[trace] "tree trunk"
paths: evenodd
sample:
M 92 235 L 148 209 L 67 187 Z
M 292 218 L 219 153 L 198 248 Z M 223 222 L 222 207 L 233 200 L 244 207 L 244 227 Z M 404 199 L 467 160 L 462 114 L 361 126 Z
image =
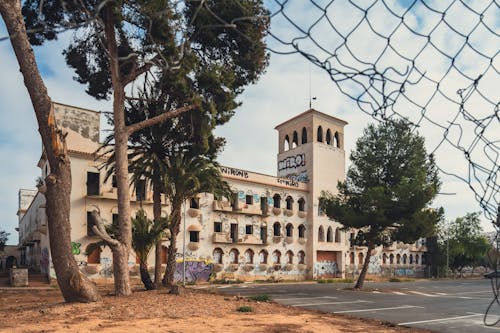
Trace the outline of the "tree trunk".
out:
M 153 213 L 154 223 L 160 223 L 161 217 L 161 196 L 162 182 L 157 170 L 155 170 L 153 176 Z M 155 245 L 155 262 L 154 281 L 154 285 L 155 289 L 159 288 L 161 284 L 162 272 L 161 265 L 162 245 L 162 241 L 160 237 Z
M 368 247 L 367 252 L 362 269 L 355 286 L 354 285 L 354 289 L 362 289 L 363 287 L 367 271 L 371 256 L 371 253 L 374 248 L 373 244 L 369 244 Z
M 118 209 L 119 217 L 118 215 L 119 240 L 121 244 L 113 249 L 113 258 L 114 280 L 115 292 L 116 296 L 126 296 L 132 294 L 130 283 L 128 261 L 132 241 L 131 224 L 130 193 L 128 175 L 128 160 L 127 149 L 129 135 L 126 129 L 124 109 L 124 101 L 125 97 L 124 88 L 120 76 L 117 46 L 112 9 L 111 5 L 106 7 L 106 12 L 105 33 L 109 57 L 111 77 L 113 88 L 113 115 L 115 139 L 115 161 L 117 185 Z
M 173 208 L 172 217 L 172 223 L 169 229 L 171 233 L 170 244 L 168 250 L 167 264 L 164 277 L 162 282 L 167 288 L 171 288 L 174 284 L 174 276 L 176 269 L 176 253 L 177 255 L 176 239 L 179 232 L 181 219 L 180 207 L 176 208 Z
M 140 260 L 140 272 L 141 280 L 147 290 L 151 290 L 155 289 L 155 287 L 152 281 L 148 270 L 148 266 L 147 263 L 142 260 Z
M 46 210 L 48 222 L 51 255 L 59 287 L 66 302 L 93 302 L 101 299 L 96 288 L 79 270 L 73 255 L 71 245 L 70 204 L 71 182 L 71 167 L 64 137 L 57 127 L 52 103 L 37 67 L 33 51 L 29 43 L 22 14 L 20 1 L 14 0 L 1 0 L 0 5 L 0 13 L 3 18 L 11 39 L 11 42 L 23 76 L 25 85 L 29 93 L 36 116 L 42 141 L 51 171 L 50 175 L 46 179 Z

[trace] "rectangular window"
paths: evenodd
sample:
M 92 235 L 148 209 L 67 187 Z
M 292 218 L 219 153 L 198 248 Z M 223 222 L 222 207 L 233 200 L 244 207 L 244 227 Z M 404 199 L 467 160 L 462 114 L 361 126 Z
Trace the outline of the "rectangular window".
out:
M 191 198 L 190 203 L 190 208 L 199 209 L 199 199 L 197 198 Z
M 267 229 L 266 227 L 261 227 L 260 229 L 260 233 L 261 239 L 265 245 L 266 241 L 267 243 Z
M 189 234 L 190 242 L 199 242 L 199 231 L 189 231 Z
M 112 223 L 114 226 L 118 226 L 118 216 L 120 215 L 116 214 L 112 214 Z
M 268 206 L 267 197 L 261 197 L 260 200 L 260 205 L 262 212 L 267 212 L 268 210 Z
M 222 222 L 214 222 L 214 232 L 222 232 Z
M 230 230 L 231 234 L 232 242 L 235 243 L 238 241 L 238 225 L 236 224 L 231 224 L 231 228 Z
M 253 234 L 253 226 L 251 225 L 246 225 L 246 226 L 245 230 L 247 235 Z
M 93 172 L 87 172 L 87 195 L 99 195 L 99 185 L 100 177 L 99 173 Z
M 112 186 L 113 188 L 117 188 L 117 180 L 116 175 L 112 175 Z
M 251 205 L 253 204 L 253 195 L 246 195 L 246 204 Z
M 92 231 L 92 227 L 94 224 L 91 216 L 91 212 L 87 212 L 87 236 L 94 236 L 95 234 L 93 230 Z
M 136 192 L 136 200 L 139 201 L 144 201 L 145 199 L 146 181 L 144 180 L 139 180 L 135 182 Z

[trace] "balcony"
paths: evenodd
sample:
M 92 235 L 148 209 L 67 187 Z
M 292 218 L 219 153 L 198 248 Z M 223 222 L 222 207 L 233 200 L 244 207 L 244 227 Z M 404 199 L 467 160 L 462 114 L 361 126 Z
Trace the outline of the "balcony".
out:
M 232 243 L 232 238 L 231 238 L 229 233 L 223 232 L 214 232 L 212 239 L 212 242 L 215 243 L 224 243 L 228 244 Z
M 189 208 L 187 211 L 188 215 L 193 218 L 198 217 L 200 214 L 200 210 L 196 208 Z
M 262 245 L 263 243 L 262 239 L 259 238 L 252 234 L 253 235 L 245 235 L 244 238 L 238 240 L 238 243 L 242 244 L 253 245 Z
M 241 208 L 241 213 L 249 215 L 262 215 L 262 211 L 259 205 L 243 204 Z
M 307 216 L 307 212 L 305 211 L 298 211 L 298 216 L 301 218 L 305 218 Z
M 213 202 L 213 210 L 216 211 L 222 211 L 231 212 L 233 209 L 230 202 L 229 201 L 215 200 Z

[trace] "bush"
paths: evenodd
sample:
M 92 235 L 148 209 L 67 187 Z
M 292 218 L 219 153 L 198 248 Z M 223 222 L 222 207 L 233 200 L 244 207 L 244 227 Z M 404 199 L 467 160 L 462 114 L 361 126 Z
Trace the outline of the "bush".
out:
M 395 277 L 391 277 L 389 280 L 389 282 L 401 282 L 401 279 Z
M 249 306 L 241 306 L 237 308 L 236 311 L 241 312 L 251 312 L 254 310 Z
M 265 294 L 261 294 L 259 295 L 252 296 L 247 298 L 254 301 L 263 302 L 268 302 L 272 300 L 272 299 L 269 295 Z

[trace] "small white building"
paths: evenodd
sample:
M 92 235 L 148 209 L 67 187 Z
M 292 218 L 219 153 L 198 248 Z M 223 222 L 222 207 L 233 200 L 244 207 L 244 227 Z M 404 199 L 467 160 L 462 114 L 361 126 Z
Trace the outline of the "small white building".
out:
M 243 168 L 221 167 L 222 175 L 237 195 L 235 202 L 216 198 L 208 192 L 186 201 L 181 229 L 177 245 L 178 279 L 183 275 L 183 258 L 186 258 L 186 280 L 231 279 L 235 278 L 246 280 L 288 279 L 298 280 L 302 279 L 351 276 L 359 273 L 366 253 L 366 247 L 351 247 L 349 239 L 355 234 L 341 230 L 341 225 L 325 216 L 318 208 L 318 199 L 322 189 L 336 193 L 336 182 L 345 178 L 344 126 L 348 124 L 342 120 L 311 109 L 277 126 L 279 151 L 277 158 L 277 177 L 248 171 Z M 104 171 L 99 168 L 103 161 L 96 161 L 94 153 L 99 146 L 99 113 L 62 104 L 55 104 L 56 120 L 66 131 L 72 171 L 71 214 L 71 234 L 73 253 L 83 272 L 92 278 L 111 277 L 111 254 L 108 247 L 85 256 L 86 245 L 98 240 L 91 230 L 89 213 L 98 206 L 103 218 L 110 222 L 117 218 L 116 186 L 112 177 L 104 183 Z M 19 245 L 21 252 L 20 264 L 54 275 L 51 265 L 43 191 L 19 190 Z M 402 275 L 422 275 L 424 269 L 426 246 L 420 241 L 415 244 L 395 244 L 389 248 L 375 248 L 369 267 L 369 274 Z M 132 188 L 131 203 L 134 214 L 142 205 L 148 216 L 152 217 L 152 194 L 143 182 Z M 51 172 L 43 153 L 38 164 L 43 179 Z M 129 259 L 131 274 L 138 274 L 137 260 L 132 252 Z M 169 242 L 165 238 L 161 262 L 166 263 L 166 247 Z M 163 211 L 165 215 L 169 212 L 168 202 L 163 201 Z M 154 266 L 154 253 L 150 253 L 149 265 Z

